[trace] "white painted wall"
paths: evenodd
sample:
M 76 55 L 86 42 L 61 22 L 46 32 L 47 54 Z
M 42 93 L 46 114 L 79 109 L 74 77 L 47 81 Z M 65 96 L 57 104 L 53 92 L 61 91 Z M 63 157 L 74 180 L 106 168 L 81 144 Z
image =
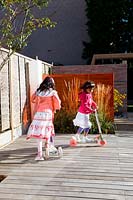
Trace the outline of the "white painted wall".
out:
M 34 92 L 40 84 L 42 81 L 42 76 L 43 70 L 42 61 L 38 60 L 31 60 L 33 61 L 29 62 L 29 72 L 30 88 L 31 94 L 34 93 Z
M 24 125 L 22 120 L 26 102 L 27 97 L 27 93 L 26 86 L 28 82 L 30 86 L 31 87 L 29 87 L 31 95 L 35 91 L 42 81 L 42 76 L 43 72 L 47 73 L 49 68 L 52 66 L 50 64 L 37 59 L 32 59 L 21 54 L 15 53 L 15 54 L 11 56 L 10 61 L 11 65 L 6 64 L 3 68 L 1 72 L 0 81 L 0 93 L 1 91 L 0 100 L 0 123 L 2 124 L 0 132 L 0 148 L 1 148 L 8 144 L 12 142 L 17 138 L 21 136 L 23 131 Z M 25 66 L 26 63 L 28 63 L 29 69 L 29 75 L 26 75 Z M 9 51 L 6 49 L 1 49 L 1 50 L 5 55 Z M 3 57 L 0 57 L 0 62 L 2 62 Z M 5 97 L 9 96 L 9 98 Z M 10 70 L 7 69 L 10 68 Z M 28 78 L 29 82 L 27 80 Z M 4 93 L 1 92 L 4 91 Z

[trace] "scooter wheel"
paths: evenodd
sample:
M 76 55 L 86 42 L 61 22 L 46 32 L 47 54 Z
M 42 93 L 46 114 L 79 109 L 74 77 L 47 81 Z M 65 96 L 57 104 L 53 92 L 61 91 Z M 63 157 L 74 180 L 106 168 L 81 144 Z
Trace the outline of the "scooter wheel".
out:
M 58 156 L 61 158 L 63 155 L 63 151 L 62 147 L 58 147 L 57 153 L 58 151 Z
M 77 143 L 76 139 L 72 138 L 71 138 L 69 142 L 70 146 L 74 147 L 75 145 L 76 147 Z
M 100 140 L 102 141 L 99 141 L 99 144 L 102 146 L 106 145 L 108 143 L 104 140 Z
M 45 159 L 48 160 L 49 156 L 49 148 L 46 148 L 45 151 Z

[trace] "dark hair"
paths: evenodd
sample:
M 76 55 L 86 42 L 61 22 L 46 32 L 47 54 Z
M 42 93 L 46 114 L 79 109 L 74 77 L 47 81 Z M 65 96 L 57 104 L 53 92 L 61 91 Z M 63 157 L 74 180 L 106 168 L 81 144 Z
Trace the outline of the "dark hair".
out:
M 87 81 L 81 86 L 81 90 L 82 88 L 85 92 L 86 90 L 86 89 L 90 88 L 94 88 L 95 87 L 95 83 L 91 81 Z
M 40 85 L 38 89 L 36 90 L 38 91 L 42 92 L 40 91 L 51 89 L 49 88 L 55 89 L 55 86 L 54 79 L 48 76 L 47 76 Z

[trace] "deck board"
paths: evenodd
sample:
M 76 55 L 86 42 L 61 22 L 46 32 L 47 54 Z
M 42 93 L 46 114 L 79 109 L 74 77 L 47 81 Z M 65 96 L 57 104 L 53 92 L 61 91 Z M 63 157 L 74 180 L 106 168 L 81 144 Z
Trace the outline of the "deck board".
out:
M 56 145 L 61 145 L 63 148 L 63 157 L 59 160 L 57 156 L 52 156 L 49 160 L 39 161 L 34 160 L 36 153 L 36 140 L 31 140 L 27 141 L 24 135 L 11 144 L 0 150 L 0 175 L 4 175 L 8 176 L 0 183 L 0 199 L 7 200 L 46 200 L 123 200 L 133 200 L 133 135 L 120 137 L 119 135 L 106 135 L 107 145 L 103 147 L 100 147 L 94 144 L 88 144 L 86 145 L 82 144 L 76 147 L 69 147 L 69 140 L 72 135 L 56 135 Z

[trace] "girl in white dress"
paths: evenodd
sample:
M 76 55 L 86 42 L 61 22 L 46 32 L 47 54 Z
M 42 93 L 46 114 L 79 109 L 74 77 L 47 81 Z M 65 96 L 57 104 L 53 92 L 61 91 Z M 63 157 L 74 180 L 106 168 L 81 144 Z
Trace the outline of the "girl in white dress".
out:
M 89 118 L 91 113 L 94 113 L 97 108 L 97 104 L 93 101 L 92 94 L 93 90 L 95 86 L 95 84 L 94 83 L 90 81 L 86 81 L 81 88 L 83 91 L 79 93 L 80 106 L 78 110 L 78 112 L 74 120 L 73 121 L 74 125 L 79 127 L 75 136 L 77 142 L 81 142 L 80 135 L 83 131 L 84 133 L 82 140 L 83 143 L 90 142 L 92 141 L 87 137 L 88 133 L 91 128 L 91 124 L 92 125 Z

